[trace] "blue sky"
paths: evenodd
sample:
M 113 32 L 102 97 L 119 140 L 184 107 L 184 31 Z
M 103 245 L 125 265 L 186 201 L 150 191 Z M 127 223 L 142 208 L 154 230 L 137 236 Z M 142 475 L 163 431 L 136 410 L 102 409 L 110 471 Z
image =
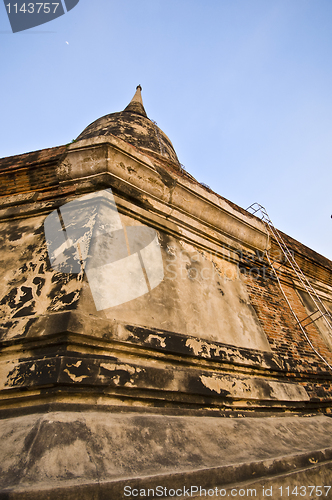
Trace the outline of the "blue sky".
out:
M 332 0 L 80 0 L 79 4 L 67 14 L 51 22 L 24 32 L 12 34 L 4 5 L 0 3 L 0 57 L 1 81 L 0 158 L 70 142 L 91 122 L 103 115 L 123 109 L 133 96 L 137 84 L 142 84 L 145 109 L 171 139 L 181 162 L 192 175 L 218 193 L 245 208 L 254 202 L 263 204 L 277 227 L 332 260 L 332 205 L 331 201 L 332 163 Z

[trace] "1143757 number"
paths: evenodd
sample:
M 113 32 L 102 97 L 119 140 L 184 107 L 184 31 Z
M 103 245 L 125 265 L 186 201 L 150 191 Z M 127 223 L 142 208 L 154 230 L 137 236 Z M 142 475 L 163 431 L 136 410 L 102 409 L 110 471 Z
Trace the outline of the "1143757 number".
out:
M 284 487 L 279 487 L 280 495 L 287 497 L 294 496 L 307 497 L 308 494 L 310 498 L 311 497 L 315 496 L 315 498 L 321 496 L 326 498 L 332 486 L 296 486 L 293 488 L 288 487 L 290 486 Z
M 13 4 L 10 3 L 6 4 L 8 10 L 8 14 L 15 13 L 15 14 L 22 13 L 26 13 L 30 14 L 37 13 L 37 14 L 42 13 L 47 14 L 51 13 L 54 14 L 59 6 L 59 3 L 48 3 L 30 2 L 28 3 L 23 3 L 19 8 L 17 3 Z

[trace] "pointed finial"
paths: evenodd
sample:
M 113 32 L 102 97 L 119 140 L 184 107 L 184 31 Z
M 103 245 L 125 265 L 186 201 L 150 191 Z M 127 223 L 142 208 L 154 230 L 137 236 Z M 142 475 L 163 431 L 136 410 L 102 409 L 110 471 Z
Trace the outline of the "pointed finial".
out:
M 128 106 L 124 109 L 124 112 L 130 112 L 141 115 L 145 117 L 148 117 L 144 108 L 141 94 L 142 88 L 140 84 L 136 87 L 136 91 L 131 101 Z

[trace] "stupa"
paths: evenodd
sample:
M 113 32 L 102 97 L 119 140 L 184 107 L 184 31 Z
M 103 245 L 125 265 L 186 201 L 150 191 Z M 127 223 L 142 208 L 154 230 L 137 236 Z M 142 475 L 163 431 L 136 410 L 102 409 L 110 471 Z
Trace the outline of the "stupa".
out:
M 131 102 L 123 111 L 107 115 L 90 124 L 72 144 L 0 159 L 1 296 L 0 433 L 0 499 L 56 499 L 193 498 L 229 495 L 232 490 L 246 499 L 254 489 L 256 498 L 284 498 L 288 487 L 330 486 L 332 475 L 332 354 L 331 325 L 332 302 L 332 262 L 273 227 L 262 206 L 255 205 L 250 213 L 199 183 L 183 168 L 169 138 L 145 113 L 139 85 Z

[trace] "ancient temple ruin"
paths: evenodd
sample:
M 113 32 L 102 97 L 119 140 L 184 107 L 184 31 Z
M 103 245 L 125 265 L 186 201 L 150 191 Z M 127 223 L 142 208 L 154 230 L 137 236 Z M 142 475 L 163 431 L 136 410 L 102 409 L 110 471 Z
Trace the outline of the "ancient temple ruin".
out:
M 139 85 L 131 102 L 123 111 L 106 115 L 88 126 L 72 144 L 0 159 L 1 285 L 0 499 L 100 499 L 189 497 L 183 487 L 192 488 L 190 498 L 200 498 L 196 489 L 256 488 L 258 499 L 273 487 L 273 499 L 282 498 L 280 489 L 296 485 L 331 485 L 332 477 L 332 262 L 276 229 L 259 206 L 246 211 L 199 183 L 181 166 L 170 140 L 146 115 Z

